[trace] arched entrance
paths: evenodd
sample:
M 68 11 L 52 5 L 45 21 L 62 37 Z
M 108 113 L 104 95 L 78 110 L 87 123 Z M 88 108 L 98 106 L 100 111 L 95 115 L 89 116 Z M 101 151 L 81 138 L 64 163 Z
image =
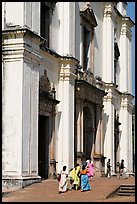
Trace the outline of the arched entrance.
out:
M 101 136 L 102 130 L 101 132 L 102 110 L 103 97 L 106 93 L 102 90 L 101 90 L 84 80 L 76 80 L 75 89 L 75 141 L 74 139 L 75 145 L 75 158 L 76 162 L 82 164 L 85 160 L 90 158 L 94 160 L 95 164 L 98 168 L 101 173 L 102 170 L 102 162 L 101 160 L 103 156 L 102 151 L 102 134 Z
M 86 159 L 87 159 L 91 158 L 92 154 L 94 141 L 93 128 L 93 122 L 92 115 L 88 107 L 84 107 L 83 112 L 83 151 L 85 154 Z
M 54 86 L 51 90 L 51 87 L 50 82 L 47 76 L 47 72 L 48 71 L 44 70 L 44 75 L 40 78 L 39 87 L 39 117 L 38 136 L 38 173 L 41 178 L 46 179 L 50 177 L 55 179 L 56 175 L 56 162 L 54 156 L 54 146 L 55 118 L 55 106 L 60 102 L 55 99 L 55 90 Z

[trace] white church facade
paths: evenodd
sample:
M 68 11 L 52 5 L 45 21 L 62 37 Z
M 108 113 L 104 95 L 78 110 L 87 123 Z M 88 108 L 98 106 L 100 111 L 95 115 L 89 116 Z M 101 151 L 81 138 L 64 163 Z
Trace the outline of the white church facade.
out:
M 94 161 L 96 168 L 96 174 L 102 176 L 106 171 L 106 163 L 108 158 L 111 158 L 112 174 L 116 173 L 117 162 L 124 158 L 125 167 L 129 173 L 133 172 L 132 129 L 132 94 L 131 59 L 131 41 L 132 37 L 131 30 L 135 23 L 126 14 L 127 2 L 13 2 L 2 2 L 2 188 L 18 187 L 22 187 L 42 179 L 55 178 L 57 173 L 59 173 L 63 165 L 67 166 L 68 172 L 78 161 L 80 164 L 85 160 L 90 158 Z

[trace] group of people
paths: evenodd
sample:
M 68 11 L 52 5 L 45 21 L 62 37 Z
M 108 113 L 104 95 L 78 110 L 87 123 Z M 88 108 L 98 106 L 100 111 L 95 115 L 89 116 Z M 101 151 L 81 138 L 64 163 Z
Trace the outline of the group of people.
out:
M 118 168 L 119 168 L 117 172 L 119 176 L 119 178 L 124 175 L 124 168 L 125 168 L 124 164 L 124 160 L 122 158 L 121 163 L 118 162 L 117 164 Z M 110 159 L 108 159 L 107 164 L 107 178 L 111 178 L 111 170 Z
M 89 181 L 93 180 L 94 172 L 94 165 L 92 160 L 90 159 L 89 159 L 81 167 L 79 163 L 77 163 L 75 167 L 69 170 L 69 175 L 67 172 L 67 166 L 63 166 L 63 168 L 60 173 L 59 186 L 59 193 L 65 192 L 69 189 L 70 190 L 74 189 L 75 190 L 81 189 L 82 192 L 91 190 L 91 187 Z M 121 163 L 119 163 L 119 179 L 124 173 L 124 161 L 122 158 Z M 107 178 L 111 178 L 111 168 L 110 159 L 108 159 L 107 164 L 107 174 L 106 176 Z
M 75 167 L 69 170 L 69 174 L 67 174 L 67 167 L 65 166 L 63 166 L 63 168 L 60 173 L 61 176 L 59 182 L 59 193 L 65 192 L 69 189 L 69 190 L 73 190 L 71 189 L 77 190 L 81 189 L 82 192 L 91 190 L 91 187 L 89 181 L 91 181 L 93 178 L 93 170 L 94 166 L 93 161 L 89 160 L 87 160 L 85 164 L 82 165 L 82 169 L 79 163 L 77 163 Z M 67 187 L 69 186 L 69 188 Z

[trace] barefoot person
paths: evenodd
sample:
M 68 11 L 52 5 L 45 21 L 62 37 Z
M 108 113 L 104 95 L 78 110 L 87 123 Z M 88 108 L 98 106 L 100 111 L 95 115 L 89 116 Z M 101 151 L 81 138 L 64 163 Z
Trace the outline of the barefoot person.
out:
M 65 166 L 63 166 L 63 168 L 61 172 L 61 177 L 59 183 L 59 193 L 62 193 L 67 191 L 67 179 L 68 175 L 66 171 L 67 167 Z
M 81 181 L 81 189 L 82 193 L 84 191 L 89 191 L 91 187 L 90 186 L 87 173 L 89 172 L 85 165 L 83 165 L 81 171 L 80 169 Z

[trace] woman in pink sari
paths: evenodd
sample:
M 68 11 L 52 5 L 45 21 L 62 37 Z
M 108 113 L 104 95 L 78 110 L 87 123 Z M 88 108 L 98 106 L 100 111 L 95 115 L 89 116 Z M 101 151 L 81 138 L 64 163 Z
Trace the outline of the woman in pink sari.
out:
M 93 173 L 94 169 L 93 171 L 94 166 L 93 161 L 90 160 L 87 166 L 87 168 L 89 172 L 87 174 L 90 182 L 93 178 L 94 172 Z

